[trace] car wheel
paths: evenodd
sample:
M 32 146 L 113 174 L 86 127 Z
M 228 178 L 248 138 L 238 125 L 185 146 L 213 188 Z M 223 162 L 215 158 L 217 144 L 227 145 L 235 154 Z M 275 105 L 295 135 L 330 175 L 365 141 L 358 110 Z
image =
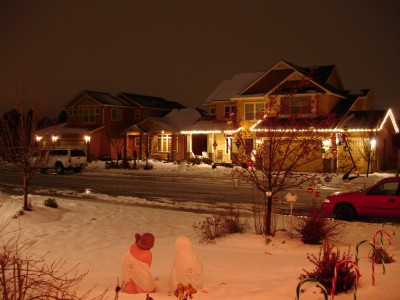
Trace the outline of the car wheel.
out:
M 57 174 L 60 175 L 64 174 L 65 170 L 62 164 L 61 163 L 57 163 L 59 164 L 56 164 L 55 169 Z
M 339 204 L 335 209 L 334 215 L 335 219 L 341 220 L 352 221 L 356 216 L 356 214 L 354 208 L 350 205 L 346 204 Z

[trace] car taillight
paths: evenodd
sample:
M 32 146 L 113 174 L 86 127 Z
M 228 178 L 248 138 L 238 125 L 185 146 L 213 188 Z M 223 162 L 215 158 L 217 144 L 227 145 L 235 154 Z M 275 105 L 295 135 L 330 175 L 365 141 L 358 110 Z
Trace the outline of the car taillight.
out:
M 72 159 L 71 161 L 71 157 L 68 157 L 68 163 L 71 163 Z

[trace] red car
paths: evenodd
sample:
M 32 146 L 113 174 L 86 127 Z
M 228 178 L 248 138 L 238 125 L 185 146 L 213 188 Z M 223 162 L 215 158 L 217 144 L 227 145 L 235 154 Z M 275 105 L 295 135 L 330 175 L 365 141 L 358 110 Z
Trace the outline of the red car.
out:
M 324 211 L 335 218 L 338 219 L 351 221 L 357 217 L 375 217 L 396 218 L 400 218 L 400 177 L 390 177 L 381 180 L 373 185 L 358 191 L 348 192 L 337 192 L 327 196 L 325 200 L 321 204 Z

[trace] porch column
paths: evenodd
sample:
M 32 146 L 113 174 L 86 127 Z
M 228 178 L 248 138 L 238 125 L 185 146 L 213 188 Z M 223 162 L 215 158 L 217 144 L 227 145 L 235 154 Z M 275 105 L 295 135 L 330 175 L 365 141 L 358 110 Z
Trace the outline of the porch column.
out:
M 143 156 L 142 154 L 143 148 L 142 150 L 143 146 L 142 148 L 143 144 L 143 134 L 144 133 L 140 132 L 139 141 L 139 160 L 142 160 Z
M 187 134 L 184 139 L 185 143 L 184 147 L 185 155 L 185 159 L 188 160 L 190 159 L 190 154 L 192 151 L 192 134 Z
M 123 167 L 126 168 L 127 166 L 127 138 L 128 136 L 126 131 L 124 131 L 123 144 Z
M 170 157 L 173 162 L 176 158 L 177 149 L 176 148 L 177 134 L 175 134 L 171 133 L 171 149 L 170 156 L 172 157 Z

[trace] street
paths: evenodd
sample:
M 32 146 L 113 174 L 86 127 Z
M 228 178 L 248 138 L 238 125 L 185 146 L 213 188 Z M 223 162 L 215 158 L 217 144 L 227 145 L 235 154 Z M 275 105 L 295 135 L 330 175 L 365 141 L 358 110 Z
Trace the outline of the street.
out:
M 80 173 L 69 173 L 61 176 L 53 174 L 36 174 L 29 188 L 30 193 L 52 196 L 63 195 L 78 196 L 83 199 L 94 201 L 104 201 L 100 195 L 132 197 L 145 199 L 148 206 L 167 204 L 169 209 L 188 210 L 198 212 L 210 213 L 240 206 L 246 212 L 250 214 L 256 201 L 262 200 L 263 194 L 245 182 L 239 182 L 238 188 L 234 189 L 232 177 L 224 175 L 220 178 L 200 176 L 196 177 L 186 177 L 179 173 L 166 175 L 154 174 L 150 171 L 144 174 L 133 171 L 127 171 L 118 176 L 105 173 L 93 173 L 84 171 Z M 291 191 L 297 193 L 299 200 L 293 204 L 293 214 L 300 215 L 307 215 L 314 204 L 319 210 L 321 201 L 330 193 L 337 191 L 326 188 L 318 188 L 319 198 L 314 194 L 307 194 L 307 186 Z M 4 193 L 13 193 L 20 192 L 21 182 L 21 174 L 11 170 L 0 170 L 1 181 L 0 188 Z M 273 196 L 277 201 L 273 203 L 274 211 L 287 214 L 290 212 L 290 204 L 284 200 L 288 191 L 284 191 Z M 190 204 L 189 208 L 185 208 L 185 204 Z M 192 203 L 197 204 L 194 210 Z

